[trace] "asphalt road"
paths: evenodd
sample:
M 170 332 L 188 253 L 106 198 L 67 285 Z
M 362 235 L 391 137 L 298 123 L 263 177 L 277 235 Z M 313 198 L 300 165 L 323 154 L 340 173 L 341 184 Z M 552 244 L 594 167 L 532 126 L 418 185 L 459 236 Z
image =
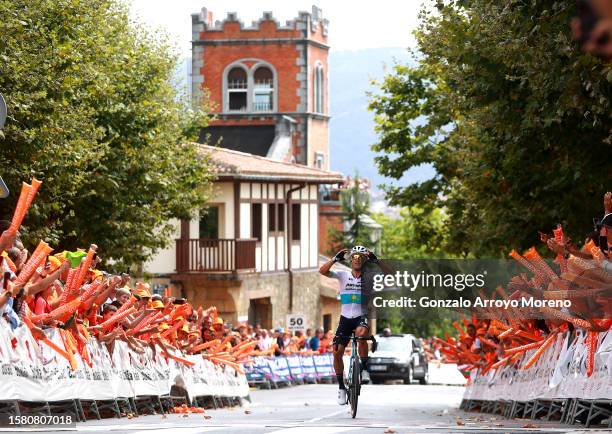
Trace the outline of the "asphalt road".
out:
M 553 433 L 580 432 L 557 424 L 525 420 L 505 420 L 498 416 L 472 413 L 468 414 L 458 410 L 463 391 L 463 387 L 426 385 L 363 385 L 357 417 L 352 420 L 348 406 L 339 406 L 336 402 L 336 385 L 305 385 L 272 390 L 252 390 L 251 403 L 245 402 L 243 406 L 229 409 L 209 410 L 204 414 L 153 416 L 142 416 L 131 419 L 108 419 L 77 424 L 77 432 L 82 433 L 178 434 L 219 433 L 329 434 L 340 433 L 362 433 L 502 433 L 539 432 Z

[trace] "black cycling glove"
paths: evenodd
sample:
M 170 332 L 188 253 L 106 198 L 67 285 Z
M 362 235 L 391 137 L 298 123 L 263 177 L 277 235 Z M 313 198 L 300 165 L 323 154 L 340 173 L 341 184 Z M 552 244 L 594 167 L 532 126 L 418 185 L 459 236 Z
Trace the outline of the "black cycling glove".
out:
M 346 250 L 341 250 L 333 257 L 333 261 L 335 262 L 339 262 L 345 259 Z
M 378 258 L 374 253 L 370 251 L 368 254 L 368 260 L 373 263 L 377 264 L 379 263 L 379 259 Z

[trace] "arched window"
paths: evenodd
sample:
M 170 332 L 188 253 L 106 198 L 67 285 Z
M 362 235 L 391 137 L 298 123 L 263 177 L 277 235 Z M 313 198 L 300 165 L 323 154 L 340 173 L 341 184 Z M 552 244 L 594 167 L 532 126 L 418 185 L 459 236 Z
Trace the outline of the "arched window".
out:
M 277 101 L 276 86 L 277 88 L 276 73 L 273 66 L 257 59 L 249 59 L 239 60 L 227 66 L 224 73 L 223 90 L 225 97 L 223 103 L 223 112 L 271 112 L 276 110 Z M 249 67 L 248 63 L 255 64 Z
M 323 67 L 319 64 L 315 66 L 314 73 L 314 102 L 313 104 L 314 108 L 314 112 L 319 113 L 324 113 L 324 96 L 325 92 L 324 81 L 324 76 Z
M 246 70 L 241 67 L 237 66 L 231 69 L 227 75 L 227 90 L 228 94 L 227 105 L 229 111 L 246 111 L 248 106 L 248 78 Z
M 265 66 L 258 66 L 253 75 L 253 111 L 259 112 L 262 111 L 272 111 L 274 104 L 274 76 L 272 70 Z

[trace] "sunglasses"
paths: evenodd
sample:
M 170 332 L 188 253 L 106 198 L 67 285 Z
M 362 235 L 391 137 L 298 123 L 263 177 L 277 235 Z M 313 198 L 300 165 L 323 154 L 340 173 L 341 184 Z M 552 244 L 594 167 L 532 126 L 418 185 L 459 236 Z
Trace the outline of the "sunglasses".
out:
M 351 260 L 355 260 L 362 259 L 364 256 L 361 254 L 354 254 L 352 255 L 351 256 Z

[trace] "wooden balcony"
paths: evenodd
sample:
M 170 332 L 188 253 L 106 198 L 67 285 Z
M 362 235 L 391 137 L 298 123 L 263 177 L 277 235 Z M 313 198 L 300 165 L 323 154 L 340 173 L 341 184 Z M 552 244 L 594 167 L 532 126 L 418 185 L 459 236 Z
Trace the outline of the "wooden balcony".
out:
M 255 259 L 256 239 L 176 239 L 176 267 L 178 273 L 228 272 L 242 270 L 255 270 Z

